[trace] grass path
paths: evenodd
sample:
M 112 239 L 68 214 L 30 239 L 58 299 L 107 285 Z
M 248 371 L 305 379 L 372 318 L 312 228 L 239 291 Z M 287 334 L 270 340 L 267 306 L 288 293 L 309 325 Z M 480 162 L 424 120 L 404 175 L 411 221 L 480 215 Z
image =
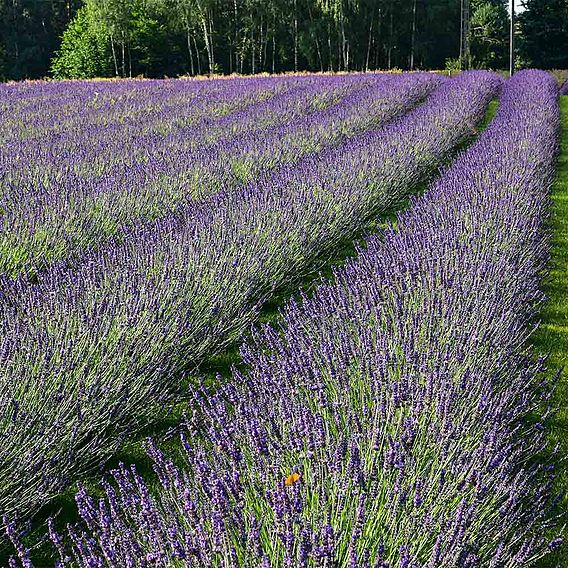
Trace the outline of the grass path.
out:
M 549 353 L 548 366 L 551 374 L 563 368 L 556 399 L 560 409 L 552 422 L 550 438 L 553 445 L 560 444 L 562 460 L 557 465 L 557 491 L 568 491 L 568 311 L 568 96 L 560 96 L 561 126 L 560 151 L 557 166 L 557 175 L 552 191 L 553 206 L 551 224 L 553 232 L 552 251 L 550 263 L 550 272 L 544 286 L 548 299 L 541 313 L 542 323 L 534 338 L 534 344 L 540 352 Z M 552 555 L 541 564 L 542 567 L 553 568 L 568 567 L 568 541 L 556 554 Z M 568 513 L 568 494 L 560 504 L 560 509 Z M 568 517 L 562 521 L 568 523 Z

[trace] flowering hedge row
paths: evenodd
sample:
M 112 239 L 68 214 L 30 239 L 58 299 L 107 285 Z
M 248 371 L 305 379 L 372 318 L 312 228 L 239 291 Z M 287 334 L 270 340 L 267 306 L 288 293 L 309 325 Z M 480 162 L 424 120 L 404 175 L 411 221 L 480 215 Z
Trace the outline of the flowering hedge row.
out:
M 0 272 L 14 276 L 22 271 L 33 275 L 55 261 L 72 261 L 92 247 L 121 236 L 126 228 L 144 220 L 159 218 L 185 202 L 202 199 L 222 189 L 235 188 L 265 172 L 299 159 L 304 154 L 319 151 L 386 122 L 419 103 L 441 80 L 430 73 L 395 77 L 384 75 L 351 75 L 243 81 L 224 81 L 219 93 L 212 85 L 197 90 L 194 83 L 165 84 L 151 89 L 117 87 L 116 103 L 110 104 L 112 90 L 97 103 L 98 83 L 65 87 L 79 99 L 67 103 L 72 109 L 54 117 L 49 105 L 63 105 L 39 82 L 36 97 L 44 100 L 45 113 L 61 126 L 59 131 L 43 133 L 45 119 L 37 126 L 28 116 L 34 112 L 21 102 L 19 113 L 27 127 L 20 127 L 20 138 L 0 147 L 2 230 L 0 234 Z M 122 98 L 133 102 L 133 108 L 125 109 Z M 87 124 L 73 124 L 81 115 Z M 117 115 L 114 106 L 119 106 L 124 113 Z
M 68 528 L 69 548 L 50 524 L 50 538 L 60 553 L 60 565 L 86 566 L 363 567 L 511 567 L 528 565 L 560 541 L 546 542 L 542 534 L 550 504 L 550 471 L 543 459 L 545 444 L 542 421 L 527 420 L 531 415 L 546 418 L 549 388 L 540 375 L 542 364 L 527 353 L 526 340 L 542 297 L 538 281 L 549 251 L 545 225 L 558 133 L 557 85 L 546 73 L 520 72 L 504 86 L 498 116 L 473 147 L 461 155 L 425 195 L 398 217 L 398 226 L 370 239 L 358 257 L 336 272 L 334 282 L 321 285 L 312 296 L 286 305 L 278 330 L 266 325 L 241 352 L 249 368 L 220 389 L 197 388 L 182 437 L 184 465 L 177 464 L 151 443 L 147 446 L 161 485 L 153 496 L 134 468 L 121 467 L 112 472 L 114 482 L 103 484 L 105 496 L 97 502 L 82 488 L 76 496 L 82 524 Z
M 257 317 L 260 306 L 277 290 L 318 267 L 343 239 L 353 238 L 375 214 L 397 203 L 414 185 L 438 167 L 455 145 L 471 134 L 473 125 L 480 121 L 501 80 L 491 73 L 479 72 L 464 75 L 439 87 L 425 104 L 382 129 L 369 132 L 334 149 L 306 159 L 239 191 L 218 198 L 217 206 L 189 207 L 152 224 L 136 228 L 122 244 L 104 247 L 90 255 L 77 270 L 52 267 L 33 285 L 21 279 L 4 288 L 0 311 L 0 511 L 10 515 L 31 513 L 88 469 L 106 460 L 126 437 L 160 418 L 162 406 L 180 396 L 180 374 L 211 356 L 241 335 Z

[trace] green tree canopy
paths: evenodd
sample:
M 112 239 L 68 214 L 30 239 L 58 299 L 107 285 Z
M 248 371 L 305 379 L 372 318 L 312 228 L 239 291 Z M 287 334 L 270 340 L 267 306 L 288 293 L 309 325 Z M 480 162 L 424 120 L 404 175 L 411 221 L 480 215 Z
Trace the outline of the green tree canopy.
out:
M 568 68 L 568 2 L 564 0 L 524 0 L 525 11 L 519 15 L 519 24 L 521 35 L 521 43 L 520 48 L 522 57 L 526 60 L 529 65 L 545 69 L 560 68 Z
M 473 0 L 472 5 L 471 30 L 471 47 L 473 63 L 475 67 L 498 69 L 506 68 L 508 64 L 508 55 L 509 17 L 506 6 L 506 1 L 501 0 L 487 1 Z
M 277 72 L 299 70 L 339 70 L 443 68 L 447 59 L 458 57 L 460 45 L 460 0 L 0 0 L 0 78 L 44 77 L 50 68 L 54 77 L 122 76 L 173 76 L 183 74 Z M 523 61 L 538 67 L 568 67 L 568 0 L 525 0 L 526 10 L 519 17 L 519 50 Z M 507 68 L 509 18 L 506 0 L 471 0 L 471 56 L 474 67 Z
M 105 38 L 93 21 L 94 16 L 88 4 L 80 9 L 63 34 L 61 45 L 52 62 L 51 70 L 53 77 L 57 79 L 76 78 L 87 78 L 108 75 L 111 69 L 109 63 L 109 56 Z

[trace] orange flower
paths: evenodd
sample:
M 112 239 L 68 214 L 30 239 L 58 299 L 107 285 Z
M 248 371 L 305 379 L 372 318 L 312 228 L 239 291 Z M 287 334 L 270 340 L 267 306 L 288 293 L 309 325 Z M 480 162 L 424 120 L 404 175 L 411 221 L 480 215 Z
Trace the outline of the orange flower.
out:
M 288 486 L 292 485 L 297 482 L 300 478 L 300 474 L 295 472 L 291 474 L 285 479 L 285 485 Z

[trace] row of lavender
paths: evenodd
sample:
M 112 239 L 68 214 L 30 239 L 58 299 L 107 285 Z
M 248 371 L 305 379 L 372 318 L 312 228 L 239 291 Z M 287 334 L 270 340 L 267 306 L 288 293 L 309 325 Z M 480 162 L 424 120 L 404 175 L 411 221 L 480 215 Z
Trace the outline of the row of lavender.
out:
M 56 210 L 54 222 L 64 220 L 68 208 L 78 207 L 77 203 L 101 187 L 107 187 L 111 183 L 125 185 L 129 173 L 148 162 L 151 156 L 158 160 L 181 143 L 194 149 L 203 143 L 205 137 L 222 141 L 228 136 L 235 136 L 236 130 L 252 130 L 251 120 L 257 119 L 256 132 L 288 118 L 292 109 L 297 117 L 310 108 L 319 91 L 316 80 L 292 78 L 274 80 L 191 82 L 183 81 L 163 82 L 158 90 L 154 83 L 129 83 L 117 85 L 86 83 L 45 85 L 39 82 L 31 93 L 19 86 L 6 86 L 2 115 L 8 125 L 0 158 L 2 177 L 2 207 L 7 216 L 4 220 L 5 242 L 10 236 L 15 241 L 12 256 L 21 255 L 22 243 L 47 240 L 45 247 L 57 245 L 57 240 L 41 235 L 49 229 L 49 211 Z M 338 89 L 330 85 L 328 102 L 337 98 Z M 132 194 L 137 187 L 126 184 Z
M 366 82 L 355 78 L 308 77 L 304 78 L 280 78 L 231 82 L 225 81 L 200 84 L 183 81 L 167 82 L 159 86 L 145 83 L 112 87 L 99 97 L 98 83 L 56 84 L 49 89 L 38 83 L 37 103 L 43 112 L 40 124 L 29 124 L 33 110 L 19 102 L 17 90 L 10 99 L 15 108 L 5 107 L 4 112 L 8 117 L 12 113 L 22 121 L 20 128 L 14 129 L 10 143 L 14 152 L 4 152 L 2 158 L 6 166 L 14 166 L 10 174 L 16 179 L 23 174 L 17 166 L 28 161 L 32 171 L 31 180 L 41 179 L 42 169 L 51 174 L 75 172 L 86 175 L 103 176 L 122 163 L 133 164 L 153 151 L 152 144 L 158 144 L 156 150 L 169 150 L 180 144 L 194 149 L 204 144 L 282 123 L 301 114 L 336 103 L 350 88 Z M 73 105 L 58 101 L 51 91 L 74 93 Z M 61 115 L 53 115 L 58 103 L 64 107 Z
M 16 155 L 13 160 L 33 158 L 33 165 L 48 158 L 35 143 L 41 140 L 45 141 L 47 148 L 53 148 L 63 154 L 62 159 L 69 159 L 72 151 L 78 152 L 78 161 L 88 166 L 89 159 L 97 156 L 97 150 L 110 149 L 104 156 L 115 162 L 120 161 L 112 152 L 120 149 L 119 142 L 113 134 L 121 131 L 123 141 L 136 154 L 135 140 L 158 134 L 173 134 L 180 128 L 211 126 L 213 137 L 219 130 L 218 120 L 225 118 L 229 126 L 233 115 L 258 105 L 268 110 L 265 120 L 276 120 L 275 114 L 265 107 L 271 101 L 278 102 L 278 97 L 293 92 L 299 88 L 331 80 L 312 76 L 306 78 L 294 77 L 237 79 L 233 81 L 192 81 L 180 80 L 104 82 L 59 82 L 55 83 L 37 82 L 1 85 L 0 112 L 4 118 L 0 127 L 0 141 L 14 146 Z M 95 149 L 83 143 L 85 138 L 93 141 Z M 106 138 L 108 146 L 101 147 Z
M 63 566 L 348 567 L 513 567 L 529 565 L 559 543 L 542 538 L 550 500 L 550 473 L 542 461 L 545 444 L 542 425 L 526 418 L 546 411 L 550 390 L 540 374 L 542 364 L 526 355 L 526 340 L 541 297 L 538 281 L 549 251 L 544 226 L 557 143 L 558 122 L 557 87 L 547 73 L 520 72 L 505 85 L 497 118 L 482 136 L 398 221 L 398 227 L 370 239 L 358 257 L 336 272 L 334 283 L 321 285 L 313 296 L 285 307 L 279 329 L 265 327 L 241 353 L 249 368 L 219 391 L 195 390 L 193 415 L 187 417 L 182 437 L 184 466 L 176 465 L 151 443 L 147 446 L 161 483 L 153 496 L 134 468 L 113 470 L 114 484 L 103 484 L 105 497 L 97 502 L 82 488 L 76 496 L 82 524 L 67 528 L 67 545 L 51 524 L 49 534 Z M 11 525 L 8 530 L 25 565 L 26 553 Z
M 54 267 L 43 274 L 36 285 L 22 280 L 5 284 L 0 310 L 0 511 L 11 515 L 31 513 L 96 463 L 100 464 L 130 435 L 161 417 L 161 406 L 179 397 L 180 373 L 195 366 L 240 336 L 256 318 L 261 305 L 277 290 L 319 267 L 342 240 L 354 238 L 372 216 L 390 207 L 441 164 L 454 146 L 469 136 L 501 83 L 497 75 L 476 71 L 443 84 L 425 104 L 382 129 L 374 130 L 248 186 L 242 191 L 219 198 L 218 206 L 188 207 L 154 223 L 136 228 L 122 244 L 105 247 L 92 253 L 77 270 Z
M 1 155 L 3 228 L 0 234 L 0 273 L 36 272 L 52 262 L 76 257 L 83 251 L 116 235 L 122 236 L 125 228 L 137 222 L 162 216 L 188 200 L 201 199 L 220 190 L 235 188 L 264 172 L 297 160 L 303 155 L 320 151 L 391 119 L 424 98 L 442 80 L 434 75 L 393 77 L 384 75 L 358 75 L 334 77 L 311 77 L 273 80 L 274 84 L 247 82 L 229 90 L 232 112 L 222 116 L 211 115 L 219 101 L 205 92 L 189 98 L 189 102 L 173 108 L 167 105 L 149 119 L 130 122 L 139 115 L 131 110 L 121 124 L 113 123 L 102 128 L 95 119 L 87 120 L 88 126 L 37 138 L 26 139 L 4 146 L 10 150 Z M 173 132 L 159 133 L 156 129 L 176 123 L 180 125 Z M 93 114 L 97 118 L 109 108 L 102 106 Z M 175 101 L 179 93 L 175 90 L 166 101 Z M 147 100 L 139 95 L 150 109 L 153 99 Z M 79 101 L 93 94 L 88 90 Z
M 132 164 L 144 159 L 153 144 L 168 150 L 167 141 L 179 134 L 207 129 L 220 138 L 228 131 L 233 131 L 240 118 L 250 112 L 266 110 L 266 106 L 272 104 L 282 110 L 280 103 L 292 98 L 296 105 L 301 105 L 301 83 L 297 80 L 274 80 L 260 79 L 251 81 L 215 81 L 209 82 L 165 81 L 158 86 L 153 82 L 127 82 L 120 84 L 102 84 L 94 82 L 62 83 L 34 83 L 30 86 L 8 85 L 3 87 L 0 111 L 2 118 L 0 157 L 4 200 L 23 198 L 27 202 L 36 185 L 45 191 L 62 191 L 61 183 L 71 175 L 70 189 L 84 177 L 106 178 L 121 164 Z M 304 87 L 313 86 L 313 82 L 307 81 Z

